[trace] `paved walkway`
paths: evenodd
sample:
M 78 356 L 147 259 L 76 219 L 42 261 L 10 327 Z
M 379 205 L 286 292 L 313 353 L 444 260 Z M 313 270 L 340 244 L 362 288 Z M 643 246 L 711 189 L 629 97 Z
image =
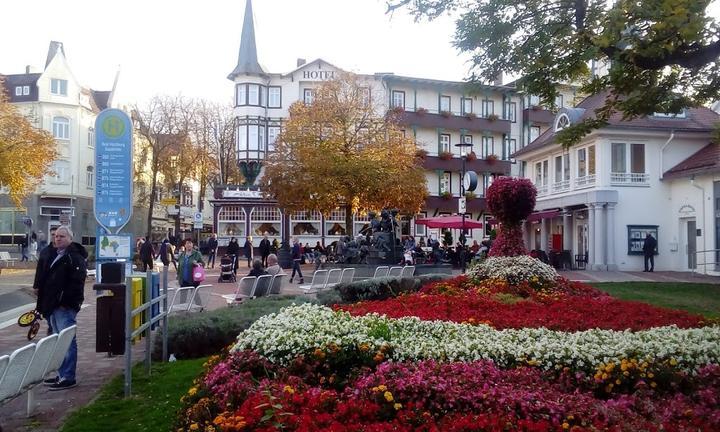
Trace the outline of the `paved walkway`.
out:
M 78 387 L 65 391 L 49 393 L 45 386 L 37 386 L 36 391 L 37 406 L 34 416 L 29 419 L 25 417 L 27 396 L 23 395 L 0 406 L 0 422 L 3 432 L 18 431 L 56 431 L 62 425 L 65 415 L 91 402 L 105 383 L 124 370 L 123 356 L 109 357 L 104 353 L 95 353 L 95 331 L 96 311 L 95 294 L 92 288 L 93 281 L 88 281 L 85 288 L 86 304 L 78 315 Z M 720 283 L 720 277 L 693 276 L 689 273 L 665 272 L 648 273 L 638 272 L 611 272 L 567 271 L 560 274 L 571 279 L 598 282 L 645 281 Z M 28 343 L 26 337 L 26 330 L 17 326 L 11 326 L 0 330 L 0 355 L 4 355 Z M 225 307 L 225 302 L 219 295 L 233 293 L 236 285 L 229 283 L 217 283 L 218 269 L 208 271 L 207 280 L 214 286 L 209 309 Z M 13 282 L 20 283 L 25 277 L 30 284 L 34 272 L 27 271 L 13 274 Z M 296 284 L 289 284 L 286 279 L 282 288 L 282 293 L 295 294 L 300 292 Z M 144 343 L 138 343 L 133 350 L 134 359 L 141 360 L 144 354 Z M 312 274 L 312 265 L 303 266 L 304 275 L 308 276 Z M 174 282 L 175 272 L 170 271 L 171 286 L 177 286 Z M 47 327 L 44 322 L 40 334 L 44 334 Z M 6 280 L 7 274 L 2 274 L 0 281 Z M 244 273 L 245 269 L 239 271 Z

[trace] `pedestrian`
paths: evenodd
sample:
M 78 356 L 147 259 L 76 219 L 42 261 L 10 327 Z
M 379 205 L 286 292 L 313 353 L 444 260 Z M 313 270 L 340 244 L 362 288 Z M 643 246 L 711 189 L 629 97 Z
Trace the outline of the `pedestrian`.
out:
M 258 259 L 254 259 L 252 264 L 252 268 L 250 272 L 249 272 L 247 276 L 250 277 L 257 277 L 268 274 L 263 267 L 262 262 L 262 261 Z
M 33 261 L 37 261 L 38 259 L 38 245 L 36 240 L 31 238 L 31 241 L 29 249 L 30 256 L 30 260 Z
M 217 236 L 214 232 L 208 241 L 208 256 L 207 260 L 208 264 L 211 268 L 214 268 L 215 261 L 218 245 Z
M 259 250 L 261 254 L 262 262 L 263 266 L 267 266 L 267 259 L 270 254 L 271 244 L 269 240 L 267 235 L 264 235 L 264 237 L 261 241 L 259 246 Z
M 294 238 L 293 241 L 292 252 L 291 250 L 293 264 L 291 277 L 289 282 L 292 283 L 296 273 L 297 272 L 299 279 L 299 284 L 304 284 L 304 279 L 301 271 L 300 264 L 302 257 L 301 247 L 297 238 Z
M 644 266 L 644 272 L 654 272 L 654 256 L 656 252 L 657 244 L 657 240 L 650 234 L 652 233 L 647 233 L 646 237 L 643 244 Z
M 169 268 L 169 264 L 172 263 L 177 271 L 177 264 L 175 259 L 170 241 L 166 237 L 163 241 L 160 247 L 158 254 L 164 266 Z
M 25 261 L 25 262 L 29 260 L 28 251 L 29 242 L 28 241 L 29 237 L 26 233 L 26 235 L 22 237 L 20 241 L 21 257 L 21 262 Z
M 247 259 L 248 267 L 250 269 L 251 265 L 253 257 L 253 249 L 252 238 L 251 236 L 247 236 L 246 241 L 243 247 L 243 251 Z
M 45 235 L 43 231 L 42 230 L 38 230 L 37 237 L 38 247 L 38 251 L 42 251 L 47 245 L 47 243 Z
M 84 300 L 84 286 L 87 273 L 86 259 L 88 254 L 83 246 L 73 241 L 73 232 L 66 226 L 61 226 L 55 231 L 53 241 L 54 245 L 43 250 L 36 271 L 34 286 L 38 294 L 36 309 L 47 319 L 55 333 L 59 333 L 63 330 L 76 324 L 76 317 Z M 76 386 L 77 347 L 76 338 L 74 337 L 55 378 L 44 380 L 45 384 L 50 386 L 50 391 L 64 390 Z
M 145 239 L 143 239 L 143 242 L 140 247 L 139 253 L 142 264 L 142 271 L 145 272 L 149 270 L 152 271 L 154 266 L 154 262 L 155 252 L 151 242 L 148 240 L 149 236 Z
M 188 238 L 183 241 L 184 250 L 180 254 L 178 258 L 177 278 L 180 287 L 192 286 L 196 287 L 201 283 L 198 281 L 193 281 L 193 268 L 197 265 L 204 266 L 201 253 L 193 247 L 193 240 Z
M 268 266 L 266 270 L 267 274 L 274 275 L 272 276 L 283 273 L 282 269 L 278 264 L 278 260 L 277 255 L 273 254 L 269 254 L 267 260 L 267 264 Z
M 236 275 L 237 273 L 237 261 L 239 253 L 239 245 L 235 237 L 231 237 L 226 252 L 226 254 L 232 258 L 232 264 L 233 274 Z

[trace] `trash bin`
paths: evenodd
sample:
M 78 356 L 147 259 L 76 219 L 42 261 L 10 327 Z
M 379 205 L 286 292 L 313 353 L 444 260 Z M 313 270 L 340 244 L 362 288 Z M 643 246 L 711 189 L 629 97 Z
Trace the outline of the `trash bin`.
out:
M 120 284 L 100 283 L 92 287 L 101 294 L 97 299 L 96 315 L 96 352 L 107 352 L 114 355 L 120 355 L 124 353 L 125 349 L 125 307 L 126 285 Z
M 132 278 L 131 301 L 131 310 L 137 309 L 139 307 L 144 303 L 145 278 L 134 277 Z M 140 313 L 132 318 L 132 324 L 131 326 L 133 331 L 139 328 L 144 319 L 145 312 Z M 133 341 L 140 340 L 141 334 L 136 337 Z

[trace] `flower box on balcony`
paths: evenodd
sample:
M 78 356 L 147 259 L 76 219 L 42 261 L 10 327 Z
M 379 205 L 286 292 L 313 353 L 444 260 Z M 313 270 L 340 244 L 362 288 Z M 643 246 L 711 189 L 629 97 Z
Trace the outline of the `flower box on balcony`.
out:
M 426 150 L 422 149 L 417 149 L 415 153 L 416 157 L 425 160 L 428 154 L 428 153 Z
M 496 114 L 491 114 L 487 116 L 487 120 L 491 122 L 493 122 L 499 119 L 499 116 Z
M 465 195 L 466 200 L 471 200 L 476 198 L 476 194 L 473 192 L 466 192 Z
M 389 113 L 396 115 L 399 115 L 404 113 L 405 111 L 404 107 L 399 106 L 395 106 L 389 110 Z
M 452 113 L 449 111 L 440 111 L 439 115 L 440 114 L 443 117 L 448 118 L 452 116 Z
M 427 113 L 428 113 L 428 109 L 427 109 L 423 107 L 419 107 L 416 109 L 416 113 L 419 115 L 423 115 Z
M 466 158 L 467 161 L 474 161 L 478 158 L 477 157 L 476 153 L 471 151 L 472 152 L 467 153 Z
M 488 164 L 492 164 L 496 162 L 498 159 L 497 155 L 493 154 L 489 154 L 485 159 L 486 160 Z
M 477 114 L 476 114 L 473 112 L 468 112 L 463 115 L 469 120 L 472 120 L 477 118 Z
M 443 151 L 439 153 L 438 156 L 441 160 L 450 160 L 453 158 L 453 154 L 451 152 L 445 151 Z
M 444 200 L 449 200 L 452 198 L 452 194 L 449 192 L 446 191 L 439 194 L 439 196 Z

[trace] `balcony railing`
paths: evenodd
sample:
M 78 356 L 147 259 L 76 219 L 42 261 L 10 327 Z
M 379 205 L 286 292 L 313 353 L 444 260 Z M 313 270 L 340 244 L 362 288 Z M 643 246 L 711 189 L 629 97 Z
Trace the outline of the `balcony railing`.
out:
M 577 188 L 581 188 L 590 187 L 594 185 L 596 181 L 596 175 L 594 174 L 578 177 L 575 180 L 575 187 Z
M 569 180 L 565 180 L 558 182 L 553 183 L 552 190 L 555 192 L 561 192 L 565 191 L 570 190 L 570 180 L 568 179 Z
M 611 172 L 611 184 L 630 185 L 648 185 L 649 181 L 649 174 L 645 173 L 623 173 Z
M 537 192 L 537 196 L 540 196 L 547 195 L 548 191 L 548 185 L 536 185 Z
M 444 115 L 426 112 L 422 112 L 404 111 L 400 117 L 400 123 L 405 125 L 429 128 L 442 128 L 452 130 L 458 130 L 462 129 L 466 130 L 470 133 L 477 132 L 492 132 L 510 134 L 511 128 L 511 123 L 509 120 L 499 119 L 492 120 L 487 118 L 478 117 L 456 113 L 450 113 Z

